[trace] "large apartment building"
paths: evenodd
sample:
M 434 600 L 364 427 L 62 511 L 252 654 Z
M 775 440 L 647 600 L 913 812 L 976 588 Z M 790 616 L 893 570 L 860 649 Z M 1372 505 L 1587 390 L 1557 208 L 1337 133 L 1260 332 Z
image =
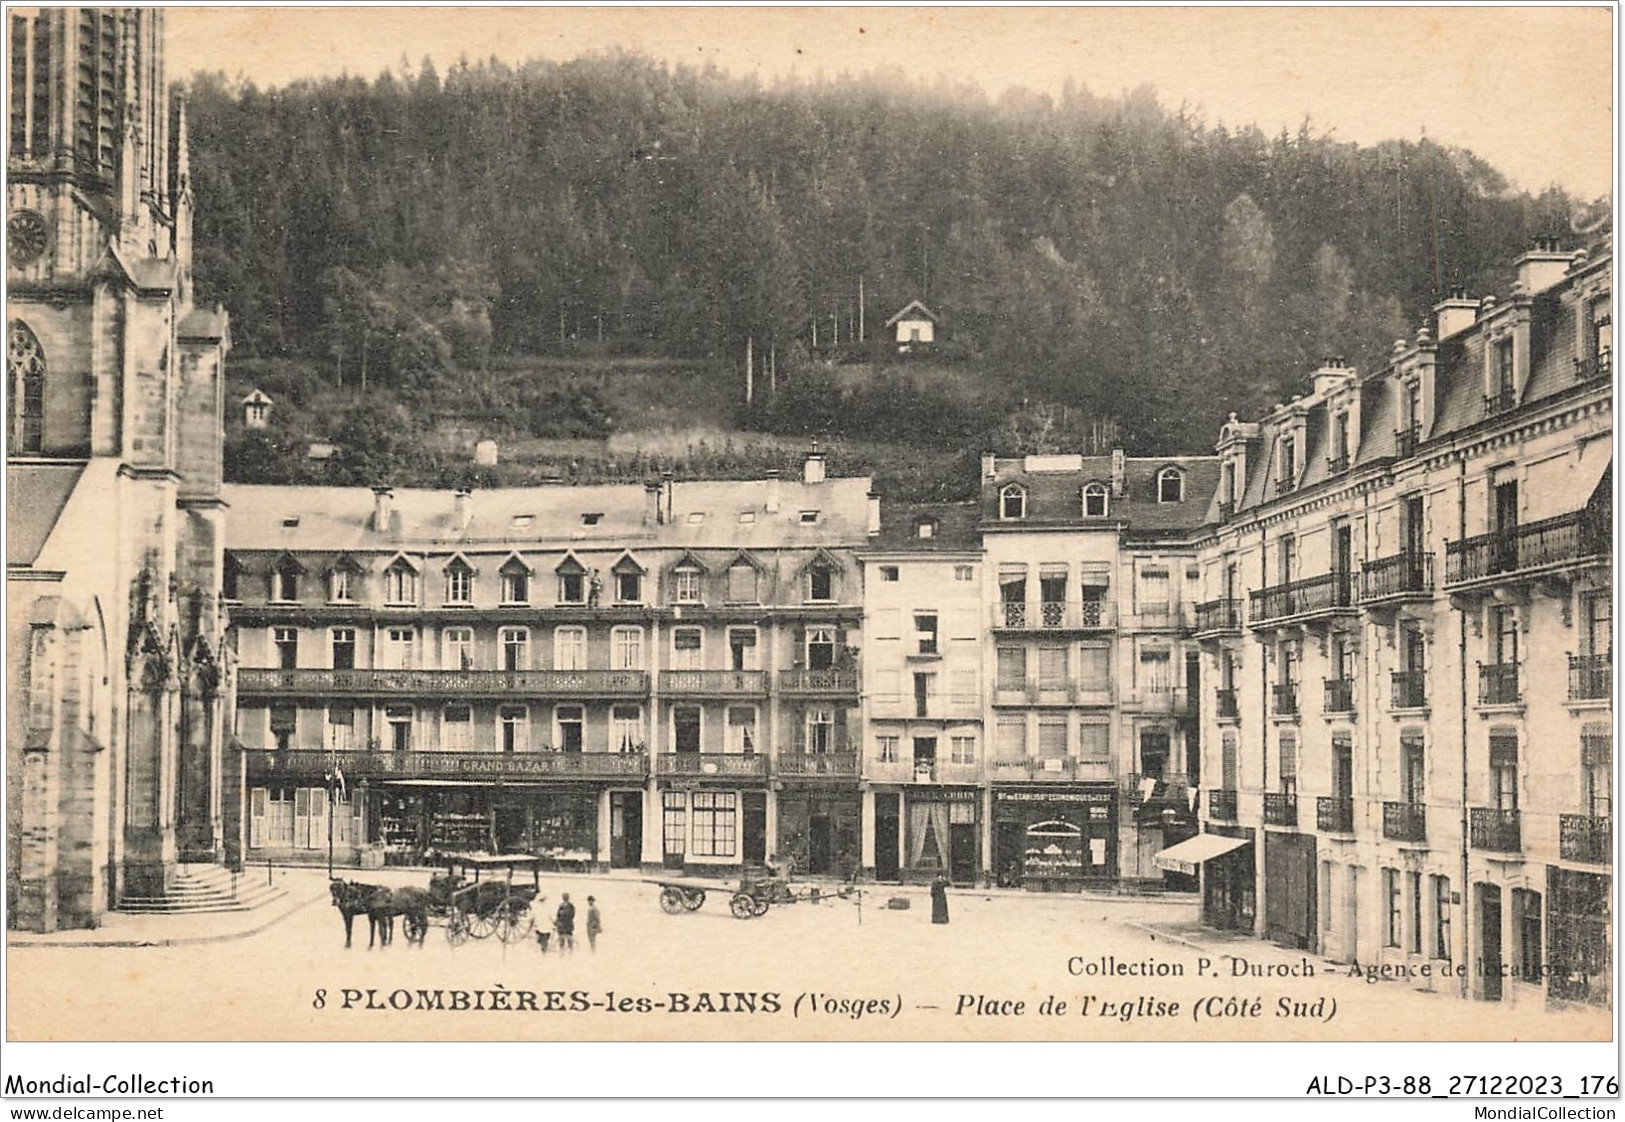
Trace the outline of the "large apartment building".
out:
M 1196 831 L 1192 797 L 1200 765 L 1195 699 L 1200 675 L 1197 649 L 1187 640 L 1200 579 L 1195 543 L 1208 518 L 1219 468 L 1215 457 L 1129 458 L 1119 451 L 1107 456 L 1054 455 L 983 459 L 979 526 L 984 544 L 983 617 L 987 719 L 993 742 L 988 777 L 992 829 L 989 871 L 1000 883 L 1064 890 L 1164 877 L 1153 856 Z
M 546 853 L 587 866 L 733 867 L 783 854 L 816 873 L 856 867 L 860 841 L 856 737 L 862 587 L 853 551 L 867 542 L 873 517 L 868 479 L 827 479 L 823 454 L 812 453 L 802 479 L 507 489 L 470 493 L 233 485 L 225 583 L 238 660 L 236 734 L 246 757 L 249 858 L 277 859 L 334 846 L 345 863 L 420 862 L 441 853 L 474 850 Z
M 1508 297 L 1441 302 L 1433 325 L 1396 344 L 1385 368 L 1364 375 L 1334 360 L 1313 374 L 1312 390 L 1251 423 L 1232 418 L 1221 432 L 1214 528 L 1201 545 L 1204 590 L 1194 626 L 1206 666 L 1201 701 L 1204 836 L 1185 844 L 1169 864 L 1202 866 L 1206 920 L 1411 978 L 1414 985 L 1490 1000 L 1607 1000 L 1611 991 L 1612 489 L 1611 246 L 1570 253 L 1545 244 L 1520 258 Z

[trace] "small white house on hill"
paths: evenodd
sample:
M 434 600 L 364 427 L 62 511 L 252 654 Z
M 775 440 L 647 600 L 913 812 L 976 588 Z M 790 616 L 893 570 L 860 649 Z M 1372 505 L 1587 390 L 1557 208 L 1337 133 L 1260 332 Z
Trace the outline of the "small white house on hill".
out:
M 886 327 L 895 331 L 894 338 L 900 351 L 907 352 L 913 347 L 933 344 L 939 317 L 918 300 L 913 300 L 887 321 Z
M 249 428 L 262 429 L 267 427 L 272 399 L 257 387 L 240 402 L 244 411 L 244 425 Z

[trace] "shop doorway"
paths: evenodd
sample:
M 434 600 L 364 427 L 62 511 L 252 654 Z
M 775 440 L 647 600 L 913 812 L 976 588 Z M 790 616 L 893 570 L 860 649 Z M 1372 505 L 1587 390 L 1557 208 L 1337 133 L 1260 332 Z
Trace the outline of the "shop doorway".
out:
M 899 796 L 895 794 L 875 794 L 874 858 L 875 878 L 882 881 L 895 881 L 899 880 L 900 822 Z
M 610 797 L 611 823 L 610 854 L 611 868 L 637 868 L 641 863 L 642 841 L 642 820 L 643 792 L 613 792 Z
M 997 887 L 1019 887 L 1022 881 L 1025 826 L 1022 822 L 1007 821 L 996 823 L 994 837 L 994 861 L 993 866 Z
M 833 865 L 832 824 L 828 815 L 813 815 L 808 822 L 808 873 L 822 875 L 831 872 Z
M 497 853 L 512 853 L 524 851 L 527 832 L 527 811 L 523 806 L 509 805 L 499 805 L 494 808 L 494 833 Z
M 742 806 L 742 860 L 747 863 L 765 864 L 767 831 L 766 796 L 765 792 L 745 792 L 741 794 Z
M 1500 1001 L 1502 997 L 1502 916 L 1501 893 L 1499 886 L 1481 883 L 1478 887 L 1480 922 L 1480 968 L 1482 980 L 1481 998 L 1486 1001 Z
M 975 882 L 977 870 L 977 830 L 974 823 L 965 824 L 953 823 L 949 829 L 949 853 L 950 879 L 954 884 Z

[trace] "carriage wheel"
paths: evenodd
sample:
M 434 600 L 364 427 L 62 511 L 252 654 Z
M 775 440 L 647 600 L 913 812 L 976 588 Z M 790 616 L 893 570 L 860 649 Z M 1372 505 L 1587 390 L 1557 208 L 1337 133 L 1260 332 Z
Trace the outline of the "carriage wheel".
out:
M 668 914 L 679 914 L 687 907 L 687 898 L 682 891 L 674 887 L 665 887 L 661 890 L 659 901 L 661 909 Z
M 760 897 L 753 897 L 754 907 L 754 915 L 758 917 L 766 914 L 771 904 L 771 898 L 764 896 Z
M 683 901 L 683 907 L 689 911 L 694 911 L 699 909 L 704 903 L 706 898 L 706 894 L 705 890 L 695 890 L 685 894 Z
M 534 919 L 528 905 L 517 904 L 504 913 L 497 932 L 499 939 L 505 943 L 516 943 L 528 938 L 534 928 Z
M 409 943 L 423 943 L 427 932 L 428 924 L 426 916 L 415 916 L 409 915 L 403 915 L 403 928 L 405 936 Z
M 500 909 L 495 909 L 490 911 L 473 913 L 468 915 L 468 929 L 470 936 L 476 939 L 483 939 L 496 932 L 498 925 L 498 916 L 502 913 Z
M 749 893 L 739 892 L 734 895 L 730 902 L 730 911 L 738 919 L 748 919 L 761 914 L 757 909 L 758 905 L 756 900 Z
M 451 945 L 457 946 L 466 942 L 469 936 L 467 917 L 462 911 L 454 909 L 448 914 L 446 928 L 446 936 Z

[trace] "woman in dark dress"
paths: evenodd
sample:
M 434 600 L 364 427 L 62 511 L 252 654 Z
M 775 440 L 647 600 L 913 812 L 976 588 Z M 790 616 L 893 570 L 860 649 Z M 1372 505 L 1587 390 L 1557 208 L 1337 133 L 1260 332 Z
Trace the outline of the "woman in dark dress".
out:
M 932 924 L 949 924 L 949 915 L 947 895 L 948 878 L 940 874 L 933 881 L 931 887 L 932 911 Z

